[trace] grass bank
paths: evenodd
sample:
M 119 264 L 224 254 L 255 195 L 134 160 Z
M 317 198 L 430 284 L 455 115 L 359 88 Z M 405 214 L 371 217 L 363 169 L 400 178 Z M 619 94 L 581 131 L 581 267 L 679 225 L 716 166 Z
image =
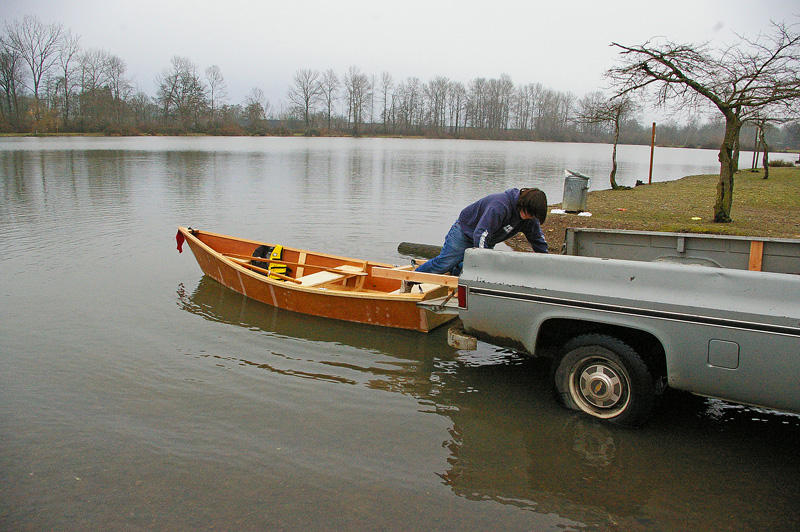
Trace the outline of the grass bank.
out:
M 608 190 L 589 192 L 587 207 L 592 216 L 584 217 L 571 214 L 549 214 L 543 227 L 551 252 L 560 252 L 566 227 L 583 227 L 721 234 L 789 238 L 800 238 L 800 168 L 770 168 L 769 179 L 763 180 L 763 170 L 755 172 L 744 170 L 737 173 L 734 182 L 734 197 L 731 215 L 733 222 L 725 224 L 713 223 L 713 211 L 718 175 L 695 175 L 673 181 L 641 186 L 628 190 Z M 519 234 L 509 243 L 516 249 L 531 249 Z M 550 208 L 561 208 L 560 204 Z

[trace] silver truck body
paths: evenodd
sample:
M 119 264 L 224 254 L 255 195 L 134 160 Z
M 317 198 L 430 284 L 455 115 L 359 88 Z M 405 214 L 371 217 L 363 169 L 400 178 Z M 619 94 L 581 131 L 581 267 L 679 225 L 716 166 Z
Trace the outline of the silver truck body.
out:
M 458 311 L 466 332 L 499 344 L 513 345 L 535 354 L 546 341 L 565 339 L 585 331 L 633 339 L 648 350 L 647 363 L 654 376 L 659 375 L 673 388 L 713 397 L 787 411 L 800 412 L 800 276 L 783 273 L 761 272 L 660 261 L 649 262 L 563 255 L 549 255 L 470 249 L 465 254 L 464 269 L 459 280 L 466 297 L 466 307 Z
M 800 240 L 792 239 L 664 232 L 601 229 L 589 228 L 568 228 L 565 233 L 564 254 L 581 256 L 644 261 L 671 262 L 683 264 L 694 264 L 736 269 L 749 269 L 753 253 L 758 252 L 759 271 L 800 274 Z

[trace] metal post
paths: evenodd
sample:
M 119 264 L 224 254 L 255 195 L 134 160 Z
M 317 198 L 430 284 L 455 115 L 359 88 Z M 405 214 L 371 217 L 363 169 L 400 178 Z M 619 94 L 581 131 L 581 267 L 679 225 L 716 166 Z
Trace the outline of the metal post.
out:
M 657 123 L 653 122 L 652 127 L 651 143 L 650 158 L 650 162 L 649 175 L 648 184 L 652 183 L 653 158 L 654 154 L 655 132 L 656 124 Z

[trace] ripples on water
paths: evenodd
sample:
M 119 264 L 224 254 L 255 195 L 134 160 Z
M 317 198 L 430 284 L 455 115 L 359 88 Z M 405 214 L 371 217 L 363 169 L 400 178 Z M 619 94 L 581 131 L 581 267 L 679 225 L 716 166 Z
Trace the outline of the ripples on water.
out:
M 280 311 L 233 293 L 201 274 L 191 255 L 174 251 L 177 224 L 364 258 L 401 262 L 395 247 L 402 241 L 438 243 L 461 207 L 483 194 L 522 184 L 544 187 L 552 202 L 559 201 L 564 167 L 599 177 L 607 173 L 608 146 L 365 139 L 6 139 L 0 140 L 0 302 L 0 528 L 151 528 L 630 529 L 797 529 L 799 417 L 678 394 L 641 431 L 620 430 L 563 410 L 552 400 L 547 363 L 484 344 L 475 353 L 449 350 L 443 328 L 427 335 L 336 322 Z M 670 177 L 715 171 L 714 152 L 657 150 L 657 175 Z M 622 183 L 639 177 L 648 160 L 638 147 L 621 147 Z

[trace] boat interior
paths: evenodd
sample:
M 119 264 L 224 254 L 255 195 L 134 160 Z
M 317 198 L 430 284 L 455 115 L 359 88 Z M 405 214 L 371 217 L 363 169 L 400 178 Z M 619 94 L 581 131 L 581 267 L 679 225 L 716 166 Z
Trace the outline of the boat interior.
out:
M 412 270 L 423 261 L 401 266 L 332 255 L 242 239 L 189 229 L 193 236 L 225 258 L 247 269 L 263 275 L 272 281 L 289 283 L 298 287 L 352 292 L 367 295 L 389 294 L 418 299 L 428 299 L 445 296 L 456 288 L 457 278 L 453 276 L 417 273 Z

